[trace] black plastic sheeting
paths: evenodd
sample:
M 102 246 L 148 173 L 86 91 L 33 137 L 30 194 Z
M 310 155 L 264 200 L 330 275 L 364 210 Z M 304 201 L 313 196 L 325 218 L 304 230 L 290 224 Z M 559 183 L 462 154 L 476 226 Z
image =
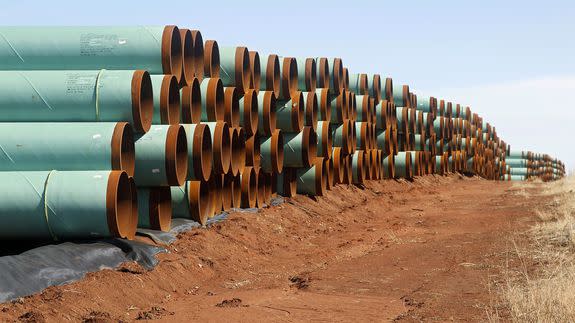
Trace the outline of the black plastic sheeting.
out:
M 67 284 L 81 279 L 88 273 L 106 269 L 114 269 L 127 262 L 136 262 L 147 270 L 152 270 L 158 263 L 156 255 L 168 250 L 158 244 L 166 246 L 176 241 L 178 233 L 200 228 L 200 224 L 194 221 L 185 219 L 173 219 L 171 231 L 167 232 L 139 229 L 136 234 L 149 237 L 158 245 L 154 245 L 121 239 L 112 239 L 93 241 L 81 241 L 43 244 L 18 241 L 4 241 L 0 243 L 0 303 L 31 295 L 51 286 Z M 228 213 L 224 212 L 210 219 L 207 224 L 208 227 L 227 218 Z M 257 213 L 259 209 L 233 209 L 238 212 Z M 277 205 L 284 202 L 283 198 L 274 198 L 270 205 Z

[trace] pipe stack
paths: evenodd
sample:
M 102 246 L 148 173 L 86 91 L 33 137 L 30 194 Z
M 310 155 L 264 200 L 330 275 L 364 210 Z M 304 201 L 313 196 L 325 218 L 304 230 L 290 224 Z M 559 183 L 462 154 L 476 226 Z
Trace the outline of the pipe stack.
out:
M 417 98 L 408 85 L 393 85 L 393 79 L 375 74 L 351 73 L 340 58 L 316 57 L 300 58 L 259 53 L 244 46 L 221 46 L 214 40 L 204 40 L 200 32 L 173 26 L 125 27 L 0 27 L 4 45 L 0 45 L 0 145 L 3 151 L 0 163 L 1 190 L 0 217 L 5 238 L 60 239 L 117 237 L 133 239 L 137 227 L 168 231 L 173 217 L 193 219 L 203 225 L 214 215 L 232 208 L 259 208 L 269 204 L 274 195 L 289 197 L 299 194 L 320 196 L 337 184 L 361 184 L 366 181 L 458 172 L 494 180 L 521 180 L 540 178 L 546 182 L 565 176 L 565 165 L 549 156 L 526 152 L 512 152 L 509 145 L 498 137 L 496 129 L 467 107 L 434 97 Z

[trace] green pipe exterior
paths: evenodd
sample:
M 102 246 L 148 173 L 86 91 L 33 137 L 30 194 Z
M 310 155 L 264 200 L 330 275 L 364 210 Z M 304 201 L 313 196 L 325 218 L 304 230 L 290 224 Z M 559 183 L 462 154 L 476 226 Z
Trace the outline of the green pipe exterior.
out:
M 364 159 L 365 158 L 363 150 L 357 150 L 353 153 L 352 158 L 352 182 L 355 184 L 361 184 L 364 182 L 366 169 L 364 169 L 365 162 Z
M 180 93 L 178 89 L 178 84 L 174 76 L 168 75 L 151 75 L 151 79 L 153 92 L 155 94 L 153 98 L 153 111 L 152 124 L 171 124 L 178 123 L 180 119 L 181 102 L 180 101 Z M 172 111 L 169 106 L 172 100 L 177 101 L 178 111 L 177 116 L 171 116 Z M 172 89 L 163 87 L 165 78 L 168 83 Z M 169 98 L 168 96 L 170 93 L 178 97 L 176 98 Z M 162 112 L 162 105 L 165 105 L 165 110 Z M 167 81 L 173 79 L 173 82 Z M 173 122 L 169 121 L 173 120 Z
M 435 174 L 443 174 L 443 171 L 442 166 L 443 168 L 442 160 L 442 156 L 435 156 Z
M 331 111 L 330 116 L 330 122 L 333 124 L 341 124 L 344 120 L 343 112 L 339 106 L 338 108 L 338 100 L 339 100 L 343 99 L 338 96 L 334 96 L 332 95 L 327 99 L 330 100 Z M 341 96 L 345 98 L 345 94 L 340 94 Z
M 168 194 L 164 198 L 171 201 L 171 191 L 169 187 L 146 187 L 146 188 L 137 188 L 138 202 L 138 228 L 158 230 L 163 231 L 167 231 L 170 229 L 172 214 L 171 202 L 167 204 L 168 208 L 167 210 L 163 208 L 161 194 Z M 165 216 L 164 212 L 169 212 Z
M 125 172 L 109 171 L 34 171 L 32 172 L 0 172 L 0 236 L 4 239 L 16 239 L 59 240 L 121 237 L 123 233 L 118 231 L 115 224 L 108 222 L 108 218 L 119 219 L 118 228 L 126 220 L 130 222 L 132 199 L 128 177 Z M 118 200 L 108 200 L 110 194 L 109 189 L 115 185 L 118 189 L 119 194 L 124 195 Z M 111 213 L 107 207 L 108 202 L 115 205 L 117 201 L 117 214 Z
M 390 172 L 391 168 L 390 167 L 390 163 L 393 163 L 394 166 L 395 162 L 394 164 L 395 159 L 395 155 L 391 154 L 393 155 L 388 155 L 382 160 L 383 168 L 383 178 L 388 179 L 394 178 L 395 177 L 394 175 L 396 174 L 391 174 Z M 395 171 L 395 167 L 393 167 L 394 169 Z
M 368 91 L 369 95 L 377 101 L 381 100 L 381 79 L 379 74 L 367 74 L 368 82 Z M 376 93 L 376 89 L 379 89 L 378 93 Z
M 367 132 L 365 136 L 361 137 L 362 127 L 366 132 L 367 130 L 367 126 L 368 126 L 367 122 L 355 122 L 355 136 L 356 140 L 355 143 L 355 147 L 358 149 L 366 149 L 367 145 L 367 142 L 362 142 L 362 140 L 366 141 L 368 140 L 367 136 Z
M 333 144 L 334 147 L 342 147 L 344 153 L 350 153 L 351 149 L 348 146 L 349 141 L 348 141 L 350 133 L 348 132 L 350 131 L 349 122 L 343 122 L 345 123 L 333 128 L 332 132 Z
M 285 101 L 277 101 L 276 106 L 276 127 L 286 132 L 296 132 L 301 129 L 296 128 L 299 124 L 298 117 L 299 119 L 299 108 L 298 106 L 299 102 L 295 103 L 291 100 Z M 295 96 L 298 98 L 300 96 Z
M 212 172 L 212 157 L 213 151 L 211 129 L 205 124 L 181 124 L 185 132 L 187 141 L 188 153 L 188 174 L 186 178 L 188 180 L 201 180 L 208 181 Z M 207 153 L 209 157 L 202 156 Z M 202 165 L 205 163 L 210 165 Z
M 333 144 L 333 138 L 331 143 L 331 145 L 329 141 L 332 136 L 332 131 L 331 124 L 327 121 L 318 121 L 316 126 L 317 140 L 317 144 L 316 157 L 320 157 L 329 158 L 331 155 Z M 327 134 L 326 138 L 323 137 L 324 130 Z
M 264 172 L 269 173 L 281 173 L 283 168 L 283 149 L 284 137 L 283 132 L 279 129 L 275 129 L 273 136 L 263 137 L 260 140 L 260 166 Z M 274 152 L 274 150 L 282 150 L 281 151 Z M 276 160 L 277 158 L 281 158 L 281 160 Z
M 387 146 L 388 148 L 390 144 L 386 139 L 386 130 L 377 130 L 376 132 L 376 136 L 377 148 L 382 150 L 387 153 L 388 151 Z
M 387 124 L 384 124 L 383 122 L 385 118 L 384 117 L 386 113 L 386 108 L 388 108 L 381 103 L 384 101 L 379 101 L 376 105 L 375 109 L 376 115 L 376 129 L 380 130 L 384 130 L 387 128 Z
M 317 96 L 315 92 L 301 92 L 303 96 L 304 108 L 304 114 L 305 112 L 304 121 L 304 126 L 308 126 L 312 127 L 316 130 L 316 123 L 318 119 L 319 110 L 319 106 Z M 313 96 L 310 100 L 309 96 Z
M 358 113 L 357 114 L 356 121 L 367 122 L 371 121 L 367 115 L 368 106 L 367 106 L 363 103 L 368 103 L 369 105 L 369 100 L 364 100 L 365 96 L 363 95 L 356 95 L 356 108 Z
M 511 181 L 524 181 L 526 180 L 526 176 L 522 175 L 511 175 L 510 177 Z
M 412 158 L 409 156 L 411 156 L 410 152 L 401 151 L 400 150 L 395 157 L 395 164 L 394 162 L 395 168 L 395 172 L 396 178 L 406 178 L 408 179 L 412 177 L 408 171 L 408 167 L 407 160 Z
M 431 103 L 430 97 L 423 97 L 417 99 L 417 110 L 419 110 L 423 111 L 427 113 L 431 112 L 431 108 L 430 101 Z
M 277 121 L 275 121 L 276 111 L 276 99 L 275 95 L 273 91 L 266 91 L 260 90 L 257 96 L 258 102 L 258 116 L 259 120 L 258 125 L 258 134 L 263 135 L 271 135 L 276 129 L 276 125 Z M 243 119 L 243 114 L 244 110 L 242 106 L 240 115 Z M 270 111 L 265 111 L 266 107 L 269 107 Z
M 212 202 L 209 196 L 209 185 L 207 182 L 195 181 L 187 181 L 181 186 L 170 186 L 171 196 L 172 218 L 182 218 L 194 220 L 202 225 L 206 224 L 208 218 L 208 214 L 211 210 L 211 204 Z M 239 186 L 232 189 L 240 190 Z
M 237 47 L 225 47 L 223 46 L 219 48 L 220 56 L 220 75 L 222 82 L 224 86 L 235 86 L 241 89 L 243 84 L 236 84 L 237 77 L 236 76 L 236 51 Z
M 403 87 L 399 86 L 401 87 L 394 87 L 393 90 L 393 99 L 396 106 L 397 107 L 406 107 L 407 102 L 404 102 L 403 93 Z
M 313 196 L 323 196 L 324 192 L 325 183 L 321 183 L 326 179 L 323 173 L 321 158 L 320 161 L 316 161 L 310 167 L 298 168 L 296 172 L 297 179 L 297 183 L 296 190 L 298 194 L 305 194 Z
M 301 91 L 315 91 L 316 84 L 306 84 L 306 62 L 307 58 L 295 58 L 297 66 L 298 74 L 298 90 Z M 312 64 L 314 68 L 313 73 L 317 76 L 316 71 L 317 67 L 315 67 L 316 63 L 315 59 L 313 58 L 309 58 L 313 60 Z
M 304 142 L 306 138 L 304 138 L 304 131 L 296 133 L 290 132 L 284 132 L 284 144 L 283 148 L 284 154 L 284 167 L 309 167 L 309 157 L 306 152 L 313 150 L 308 145 L 316 144 L 316 142 L 312 142 L 308 143 Z M 308 127 L 307 127 L 311 133 L 314 130 Z M 315 149 L 314 151 L 314 157 L 315 155 Z
M 148 133 L 136 137 L 135 146 L 135 168 L 134 179 L 139 187 L 145 186 L 149 187 L 162 186 L 171 186 L 172 182 L 166 168 L 168 151 L 168 139 L 169 131 L 177 131 L 168 129 L 171 127 L 178 128 L 182 126 L 168 125 L 153 125 Z M 184 140 L 183 144 L 187 151 L 187 144 Z
M 526 152 L 514 150 L 512 150 L 508 155 L 508 160 L 509 158 L 516 159 L 525 159 L 528 157 Z
M 129 175 L 133 175 L 134 169 L 133 162 L 122 165 L 123 158 L 122 154 L 126 155 L 126 160 L 133 159 L 134 143 L 132 128 L 126 123 L 3 123 L 0 129 L 0 148 L 3 152 L 0 156 L 0 171 L 39 171 L 60 170 L 64 171 L 83 170 L 119 170 L 123 167 Z
M 514 175 L 520 175 L 527 176 L 529 173 L 528 168 L 510 167 L 509 170 L 509 174 Z
M 415 134 L 414 137 L 414 143 L 416 150 L 421 151 L 427 151 L 427 147 L 424 141 L 425 141 L 421 134 Z
M 363 74 L 360 74 L 354 73 L 349 75 L 349 85 L 348 87 L 350 91 L 355 93 L 357 94 L 361 94 L 360 87 L 361 83 L 360 85 L 361 78 Z
M 409 121 L 408 120 L 404 120 L 403 111 L 403 110 L 408 108 L 403 107 L 396 107 L 396 111 L 397 129 L 398 133 L 403 133 L 404 131 L 404 127 L 401 125 L 407 125 Z
M 182 71 L 165 71 L 162 65 L 162 43 L 164 31 L 171 26 L 108 26 L 104 27 L 90 26 L 71 26 L 67 27 L 37 26 L 18 26 L 16 27 L 0 27 L 0 36 L 4 40 L 0 45 L 0 70 L 95 70 L 103 68 L 117 70 L 139 68 L 147 70 L 153 74 L 178 74 Z M 174 31 L 167 35 L 172 39 L 173 50 L 179 50 L 179 56 L 181 61 L 181 42 L 179 30 L 174 26 Z
M 96 70 L 92 71 L 0 71 L 0 122 L 89 122 L 102 121 L 106 122 L 119 121 L 131 122 L 137 132 L 144 132 L 148 130 L 151 123 L 149 119 L 153 111 L 151 79 L 149 73 L 142 71 L 126 71 Z M 133 100 L 133 85 L 139 80 L 142 84 L 136 88 L 137 94 L 141 99 L 141 104 Z

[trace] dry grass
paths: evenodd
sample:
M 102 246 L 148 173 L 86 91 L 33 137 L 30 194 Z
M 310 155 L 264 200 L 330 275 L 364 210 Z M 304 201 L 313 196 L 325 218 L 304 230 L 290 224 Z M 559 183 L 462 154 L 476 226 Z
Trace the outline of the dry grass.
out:
M 530 242 L 528 246 L 524 247 L 515 246 L 514 254 L 520 259 L 521 267 L 512 269 L 507 268 L 506 281 L 501 288 L 501 292 L 509 310 L 511 318 L 518 322 L 575 322 L 575 178 L 570 177 L 561 181 L 549 184 L 543 192 L 537 193 L 551 197 L 551 202 L 541 207 L 535 211 L 541 221 L 527 233 Z M 497 321 L 497 315 L 490 314 L 488 318 L 493 321 Z

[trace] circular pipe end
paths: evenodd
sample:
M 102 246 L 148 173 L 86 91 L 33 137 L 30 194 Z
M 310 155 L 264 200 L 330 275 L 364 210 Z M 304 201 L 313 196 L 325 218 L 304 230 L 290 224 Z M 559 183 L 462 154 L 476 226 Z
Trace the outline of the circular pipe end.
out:
M 240 127 L 240 112 L 239 103 L 240 97 L 239 93 L 235 87 L 224 87 L 224 104 L 225 108 L 224 115 L 224 121 L 231 127 Z
M 111 141 L 111 160 L 112 170 L 125 170 L 129 177 L 134 175 L 135 165 L 135 151 L 134 138 L 131 126 L 126 122 L 118 122 L 114 128 Z
M 256 178 L 256 188 L 257 186 L 256 195 L 256 207 L 261 208 L 264 206 L 265 202 L 265 193 L 266 195 L 265 188 L 266 183 L 265 174 L 260 166 L 255 170 Z
M 253 167 L 245 167 L 241 175 L 241 208 L 252 208 L 256 206 L 257 182 L 256 173 Z
M 275 173 L 281 173 L 283 169 L 284 152 L 283 148 L 284 144 L 283 134 L 280 129 L 276 129 L 272 134 L 271 139 L 271 148 L 272 170 Z
M 158 187 L 150 189 L 149 203 L 150 207 L 150 223 L 151 229 L 166 232 L 171 229 L 172 210 L 171 199 L 171 192 L 170 187 Z
M 212 147 L 213 151 L 213 169 L 215 173 L 223 174 L 227 173 L 230 168 L 231 158 L 231 140 L 229 127 L 226 122 L 221 121 L 217 121 L 214 132 L 212 135 L 213 145 Z
M 205 225 L 207 222 L 208 216 L 211 210 L 211 206 L 210 189 L 208 183 L 204 181 L 190 181 L 187 183 L 188 187 L 188 194 L 189 208 L 191 211 L 191 218 L 202 225 Z
M 305 78 L 306 90 L 310 92 L 315 92 L 315 91 L 317 84 L 317 69 L 316 62 L 314 58 L 306 58 L 305 63 Z
M 199 30 L 191 30 L 192 41 L 193 53 L 193 69 L 194 77 L 199 79 L 200 82 L 203 79 L 204 73 L 204 45 L 203 38 Z
M 180 186 L 184 184 L 188 170 L 188 153 L 187 140 L 184 128 L 180 125 L 169 125 L 166 138 L 165 155 L 165 164 L 167 180 L 170 186 Z
M 191 31 L 187 29 L 179 29 L 180 35 L 182 51 L 183 58 L 182 71 L 179 81 L 180 86 L 184 86 L 189 85 L 191 81 L 194 77 L 195 72 L 194 67 L 195 69 L 194 40 Z
M 160 110 L 161 120 L 162 124 L 166 124 L 175 125 L 179 124 L 180 120 L 180 98 L 179 85 L 177 79 L 174 75 L 165 75 L 162 81 L 160 93 Z
M 260 88 L 261 76 L 261 65 L 259 53 L 256 51 L 249 51 L 250 69 L 250 84 L 249 88 L 253 89 L 258 93 Z
M 206 40 L 204 47 L 204 76 L 211 78 L 218 78 L 220 74 L 220 58 L 219 47 L 217 41 L 213 40 Z
M 137 220 L 134 224 L 132 211 L 133 197 L 130 181 L 126 172 L 122 171 L 111 171 L 108 178 L 106 196 L 106 209 L 108 229 L 112 237 L 119 238 L 129 238 L 133 231 L 135 233 L 134 225 L 137 225 Z
M 212 159 L 213 153 L 211 134 L 209 127 L 205 124 L 197 124 L 195 127 L 192 140 L 193 144 L 192 156 L 193 160 L 193 171 L 196 178 L 208 181 L 211 175 L 213 167 Z
M 183 56 L 182 41 L 178 27 L 173 25 L 169 25 L 164 28 L 162 39 L 161 51 L 163 74 L 176 76 L 177 82 L 179 82 L 182 75 L 183 61 Z
M 231 159 L 229 172 L 233 175 L 239 174 L 241 170 L 245 165 L 245 140 L 243 137 L 243 128 L 230 128 L 231 146 Z
M 265 89 L 268 91 L 273 91 L 276 98 L 280 97 L 281 91 L 281 83 L 280 64 L 278 56 L 274 54 L 270 54 L 268 58 L 266 66 L 266 71 L 265 75 L 266 79 Z
M 197 124 L 201 122 L 201 112 L 202 112 L 200 83 L 198 78 L 193 78 L 189 85 L 182 87 L 181 92 L 181 104 L 182 108 L 181 113 L 182 119 L 182 123 L 191 124 Z
M 138 70 L 133 73 L 131 86 L 132 104 L 132 124 L 136 132 L 143 133 L 147 132 L 150 128 L 152 123 L 153 113 L 154 108 L 152 84 L 150 74 L 146 71 L 142 70 Z
M 131 196 L 132 194 L 132 208 L 129 229 L 127 226 L 126 231 L 125 238 L 129 240 L 134 240 L 136 233 L 139 219 L 138 210 L 138 200 L 137 187 L 135 181 L 133 177 L 129 177 Z
M 276 97 L 273 91 L 264 91 L 263 94 L 263 100 L 260 101 L 262 105 L 259 109 L 263 110 L 263 120 L 261 120 L 263 129 L 263 133 L 266 135 L 271 135 L 276 129 L 277 120 L 276 113 Z

